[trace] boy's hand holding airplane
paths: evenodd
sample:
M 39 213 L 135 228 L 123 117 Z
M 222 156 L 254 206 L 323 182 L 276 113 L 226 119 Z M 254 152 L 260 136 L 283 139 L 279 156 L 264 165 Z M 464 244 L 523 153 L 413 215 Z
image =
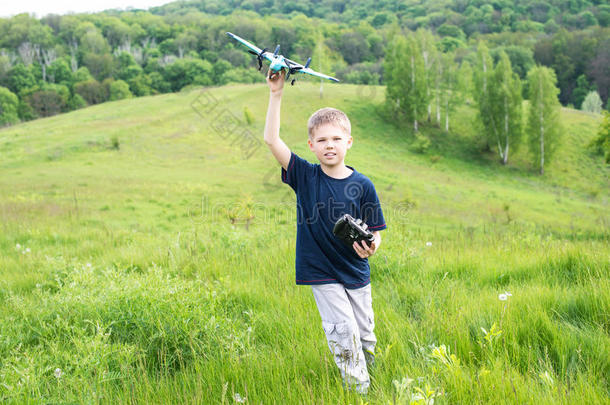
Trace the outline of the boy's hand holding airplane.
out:
M 269 86 L 271 93 L 275 95 L 281 95 L 283 90 L 285 79 L 285 70 L 283 69 L 277 72 L 274 72 L 270 69 L 268 69 L 266 80 Z

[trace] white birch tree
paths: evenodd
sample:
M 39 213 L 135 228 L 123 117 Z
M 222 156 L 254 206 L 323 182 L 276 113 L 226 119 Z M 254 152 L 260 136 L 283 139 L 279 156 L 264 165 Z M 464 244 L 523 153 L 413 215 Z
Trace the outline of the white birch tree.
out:
M 390 110 L 396 118 L 403 119 L 413 123 L 413 128 L 416 133 L 419 129 L 419 120 L 429 101 L 429 95 L 426 90 L 426 79 L 423 55 L 414 36 L 406 37 L 397 35 L 386 51 L 384 66 L 384 71 L 386 86 L 386 102 Z
M 517 74 L 513 72 L 510 61 L 506 53 L 503 50 L 500 54 L 500 59 L 494 71 L 492 83 L 492 87 L 489 89 L 492 103 L 492 111 L 496 113 L 497 130 L 495 139 L 500 157 L 503 164 L 507 164 L 511 147 L 514 151 L 519 147 L 523 131 L 521 83 Z
M 560 105 L 558 98 L 559 91 L 556 86 L 557 80 L 555 73 L 552 69 L 542 66 L 536 66 L 529 71 L 527 77 L 529 85 L 529 107 L 527 123 L 527 131 L 529 143 L 529 148 L 535 164 L 540 166 L 540 174 L 544 174 L 544 166 L 556 150 L 560 140 L 561 132 L 561 128 L 559 119 Z

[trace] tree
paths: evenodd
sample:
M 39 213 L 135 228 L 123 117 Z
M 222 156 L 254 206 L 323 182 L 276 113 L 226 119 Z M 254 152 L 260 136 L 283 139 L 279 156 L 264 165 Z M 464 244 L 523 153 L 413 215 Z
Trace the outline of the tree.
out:
M 530 151 L 534 160 L 534 164 L 540 164 L 540 174 L 544 174 L 544 165 L 549 159 L 557 148 L 560 138 L 561 130 L 559 116 L 560 104 L 558 100 L 559 91 L 556 85 L 557 79 L 553 70 L 549 68 L 541 66 L 536 66 L 528 72 L 529 92 L 529 108 L 527 124 L 527 130 L 529 141 Z
M 129 86 L 125 81 L 121 80 L 116 80 L 111 83 L 109 87 L 110 99 L 111 101 L 123 99 L 132 97 L 132 93 L 130 91 Z
M 442 93 L 441 94 L 443 107 L 445 114 L 445 132 L 449 132 L 449 115 L 455 108 L 458 102 L 462 100 L 462 93 L 460 90 L 460 84 L 458 76 L 458 69 L 454 60 L 454 56 L 452 53 L 443 54 L 442 62 L 443 66 L 442 89 Z
M 166 67 L 164 74 L 166 80 L 171 83 L 172 90 L 177 91 L 189 84 L 208 85 L 212 84 L 211 78 L 213 74 L 213 67 L 210 62 L 197 59 L 192 59 L 186 58 L 184 59 L 179 59 Z
M 440 62 L 440 54 L 436 47 L 436 41 L 432 33 L 429 30 L 421 29 L 416 32 L 417 42 L 421 50 L 422 57 L 424 64 L 424 72 L 423 70 L 424 79 L 422 83 L 425 86 L 426 96 L 429 101 L 427 108 L 427 121 L 431 122 L 432 106 L 432 101 L 436 99 L 437 122 L 440 126 L 439 90 L 442 73 L 442 65 Z M 434 95 L 431 93 L 434 88 Z
M 8 89 L 4 87 L 0 87 L 0 126 L 4 126 L 13 124 L 19 122 L 18 109 L 19 101 L 16 95 Z
M 91 79 L 86 81 L 77 83 L 74 86 L 74 92 L 79 95 L 89 104 L 97 104 L 106 101 L 108 97 L 103 85 L 94 79 Z
M 575 108 L 580 109 L 585 98 L 590 91 L 593 90 L 593 86 L 590 85 L 585 75 L 580 75 L 576 81 L 576 86 L 572 93 L 572 97 L 571 97 L 573 104 Z
M 65 111 L 70 97 L 70 92 L 66 86 L 55 84 L 46 84 L 41 87 L 31 89 L 21 96 L 31 107 L 36 117 L 47 117 L 59 114 L 60 112 Z
M 593 148 L 596 152 L 605 156 L 605 162 L 610 164 L 610 112 L 604 110 L 603 116 L 603 120 L 600 125 L 597 138 L 594 139 L 589 146 Z
M 429 96 L 426 91 L 426 78 L 424 74 L 424 62 L 421 50 L 413 36 L 407 38 L 398 34 L 386 51 L 384 66 L 386 89 L 386 104 L 393 115 L 400 119 L 405 119 L 409 122 L 413 122 L 414 131 L 418 132 L 418 120 L 428 104 Z
M 491 93 L 492 113 L 496 114 L 495 121 L 499 124 L 495 127 L 496 131 L 496 140 L 499 154 L 503 164 L 507 164 L 508 160 L 510 147 L 516 150 L 520 143 L 523 131 L 522 112 L 521 82 L 517 74 L 512 71 L 511 64 L 507 54 L 502 51 L 500 54 L 500 59 L 494 71 L 490 91 Z
M 8 81 L 9 89 L 13 92 L 17 94 L 24 89 L 34 87 L 37 83 L 34 75 L 31 70 L 21 63 L 19 63 L 9 70 L 8 75 Z
M 493 109 L 492 98 L 491 81 L 493 69 L 493 61 L 489 54 L 488 50 L 484 43 L 480 42 L 477 51 L 475 68 L 473 78 L 474 85 L 473 90 L 473 97 L 477 106 L 478 114 L 478 120 L 482 127 L 483 131 L 483 137 L 487 149 L 489 150 L 494 137 L 496 137 L 498 124 Z
M 50 82 L 55 83 L 70 85 L 72 81 L 73 74 L 66 60 L 62 59 L 58 59 L 51 63 L 47 70 L 47 74 Z
M 590 91 L 586 96 L 582 104 L 581 110 L 583 111 L 600 114 L 602 110 L 602 101 L 599 95 L 596 91 Z

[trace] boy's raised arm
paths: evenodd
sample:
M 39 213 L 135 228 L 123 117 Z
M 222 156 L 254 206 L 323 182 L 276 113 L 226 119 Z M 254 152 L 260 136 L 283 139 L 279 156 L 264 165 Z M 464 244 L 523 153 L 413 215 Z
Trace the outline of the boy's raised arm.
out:
M 287 145 L 279 138 L 280 120 L 280 110 L 285 74 L 283 69 L 277 73 L 271 73 L 270 68 L 266 79 L 270 89 L 269 103 L 264 132 L 264 140 L 269 147 L 274 156 L 284 169 L 287 169 L 291 156 L 291 152 Z

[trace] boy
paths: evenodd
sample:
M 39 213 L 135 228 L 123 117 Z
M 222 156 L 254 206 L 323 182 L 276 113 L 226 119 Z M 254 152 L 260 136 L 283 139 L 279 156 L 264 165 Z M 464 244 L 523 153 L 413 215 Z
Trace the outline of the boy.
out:
M 374 326 L 368 258 L 376 252 L 381 242 L 380 230 L 387 228 L 375 189 L 369 179 L 344 163 L 345 156 L 352 143 L 350 122 L 345 114 L 336 109 L 324 108 L 314 113 L 308 121 L 309 147 L 320 161 L 320 165 L 313 165 L 293 153 L 279 137 L 281 99 L 286 72 L 282 70 L 276 74 L 268 72 L 267 81 L 270 88 L 270 96 L 264 135 L 264 139 L 274 156 L 282 166 L 282 181 L 290 185 L 297 195 L 296 284 L 311 285 L 331 352 L 346 384 L 361 393 L 367 393 L 370 382 L 367 363 L 373 363 L 376 338 L 373 331 Z M 375 238 L 369 247 L 364 241 L 349 248 L 332 233 L 335 222 L 346 213 L 367 223 Z

